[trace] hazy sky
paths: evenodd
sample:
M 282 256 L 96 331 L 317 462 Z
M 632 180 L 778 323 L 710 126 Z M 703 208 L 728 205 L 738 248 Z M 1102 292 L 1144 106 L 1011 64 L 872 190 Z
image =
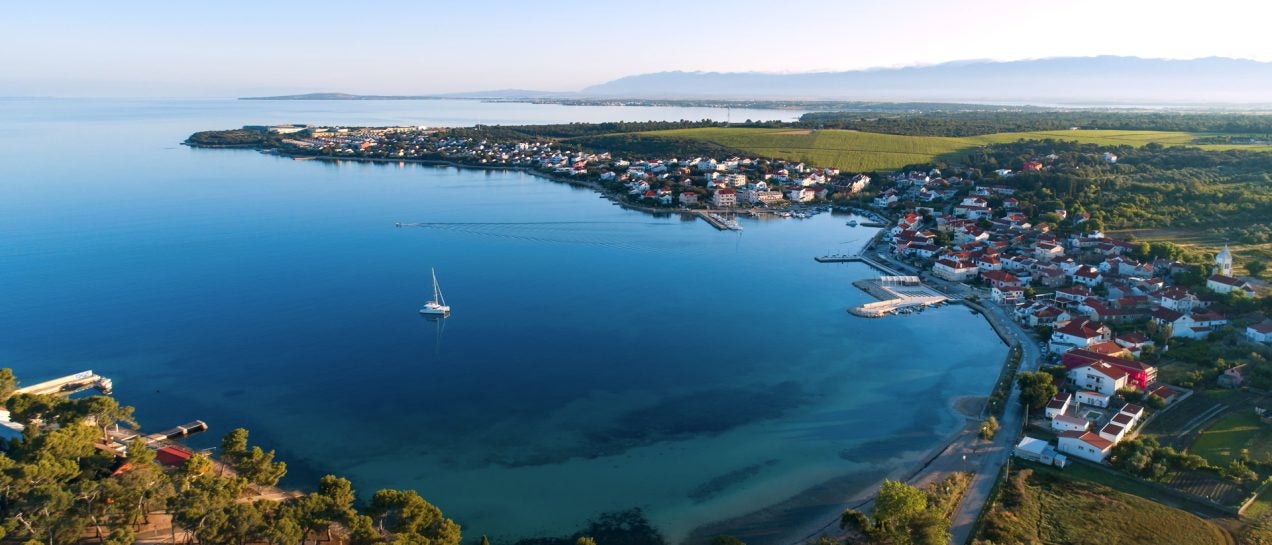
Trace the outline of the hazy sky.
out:
M 1272 19 L 1272 3 L 1263 1 L 1017 0 L 960 1 L 920 0 L 851 1 L 651 0 L 617 3 L 565 0 L 513 1 L 298 1 L 128 2 L 44 0 L 6 3 L 0 10 L 0 95 L 109 96 L 228 96 L 325 91 L 405 94 L 516 88 L 569 91 L 631 74 L 670 70 L 799 72 L 926 64 L 965 59 L 1008 60 L 1060 56 L 1123 55 L 1163 58 L 1225 56 L 1272 61 L 1272 41 L 1266 27 Z

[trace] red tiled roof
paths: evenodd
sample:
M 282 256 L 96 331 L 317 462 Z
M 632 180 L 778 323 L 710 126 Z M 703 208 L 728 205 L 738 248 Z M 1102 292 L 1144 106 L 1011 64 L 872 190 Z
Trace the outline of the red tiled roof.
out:
M 1076 337 L 1088 339 L 1098 337 L 1102 335 L 1101 328 L 1101 324 L 1083 319 L 1071 320 L 1055 330 L 1055 332 Z
M 1119 412 L 1137 415 L 1143 412 L 1143 407 L 1134 404 L 1126 403 Z
M 1062 354 L 1062 362 L 1068 370 L 1074 369 L 1095 362 L 1104 362 L 1128 371 L 1148 371 L 1154 367 L 1139 361 L 1099 354 L 1082 348 L 1077 348 Z
M 1115 381 L 1126 377 L 1128 373 L 1124 370 L 1104 362 L 1092 362 L 1086 366 L 1091 368 L 1091 369 L 1111 378 Z

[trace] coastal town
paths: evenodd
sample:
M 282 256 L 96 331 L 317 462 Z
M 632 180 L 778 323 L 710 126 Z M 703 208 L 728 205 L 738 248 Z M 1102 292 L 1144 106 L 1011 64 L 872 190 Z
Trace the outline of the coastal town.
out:
M 750 156 L 653 157 L 599 150 L 568 150 L 555 141 L 495 141 L 421 127 L 364 128 L 287 125 L 243 128 L 272 136 L 263 152 L 299 160 L 410 161 L 473 168 L 519 169 L 553 180 L 589 186 L 622 205 L 649 212 L 693 214 L 722 230 L 742 230 L 737 218 L 746 214 L 796 219 L 828 210 L 844 212 L 849 225 L 876 228 L 875 235 L 856 254 L 815 256 L 820 263 L 863 262 L 883 274 L 853 284 L 881 300 L 849 310 L 858 316 L 878 318 L 954 303 L 982 316 L 1010 348 L 993 392 L 966 416 L 966 427 L 907 478 L 917 486 L 960 486 L 944 495 L 949 504 L 946 526 L 953 543 L 1014 542 L 1002 498 L 1012 471 L 1042 472 L 1076 487 L 1097 484 L 1231 525 L 1272 510 L 1272 394 L 1272 319 L 1267 286 L 1226 245 L 1201 261 L 1170 246 L 1109 234 L 1085 211 L 1045 205 L 1015 183 L 1018 174 L 1051 169 L 1060 158 L 1047 154 L 987 173 L 964 167 L 926 168 L 884 173 L 846 172 L 796 161 Z M 285 469 L 259 449 L 223 450 L 214 455 L 182 445 L 185 438 L 208 428 L 198 421 L 161 432 L 143 433 L 105 424 L 91 439 L 99 456 L 114 460 L 116 475 L 128 475 L 139 451 L 153 451 L 154 470 L 172 473 L 179 486 L 189 486 L 204 458 L 239 484 L 231 501 L 268 500 L 328 502 L 324 492 L 305 494 L 276 487 Z M 10 410 L 0 414 L 0 431 L 19 441 L 27 427 L 46 427 L 42 416 L 83 411 L 70 394 L 89 388 L 110 392 L 111 380 L 86 372 L 8 392 Z M 179 511 L 150 517 L 135 538 L 156 543 L 200 536 L 199 521 Z M 339 523 L 324 519 L 313 523 L 315 529 L 373 532 L 346 502 Z M 112 404 L 91 422 L 127 419 Z M 458 535 L 444 526 L 442 542 L 457 543 Z M 1104 151 L 1096 160 L 1116 164 L 1118 156 Z M 852 526 L 840 526 L 851 540 Z

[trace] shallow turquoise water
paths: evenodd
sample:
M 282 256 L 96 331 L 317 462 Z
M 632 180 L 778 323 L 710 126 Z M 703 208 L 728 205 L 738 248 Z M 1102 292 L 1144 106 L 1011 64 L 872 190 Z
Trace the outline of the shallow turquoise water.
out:
M 568 534 L 597 513 L 641 506 L 658 527 L 677 540 L 699 526 L 748 514 L 840 476 L 885 473 L 934 445 L 959 422 L 948 409 L 954 397 L 987 394 L 1005 350 L 985 323 L 958 306 L 882 321 L 853 318 L 844 309 L 870 299 L 849 284 L 873 273 L 862 265 L 817 265 L 813 255 L 851 251 L 873 233 L 826 214 L 808 220 L 746 221 L 743 235 L 718 232 L 704 223 L 622 210 L 592 193 L 520 173 L 467 171 L 425 166 L 291 161 L 249 151 L 193 150 L 176 144 L 192 131 L 265 122 L 452 124 L 704 116 L 705 110 L 574 108 L 472 103 L 268 103 L 225 101 L 107 101 L 0 100 L 0 156 L 0 358 L 28 382 L 90 368 L 115 379 L 117 396 L 154 429 L 203 418 L 214 430 L 195 444 L 212 445 L 225 430 L 242 425 L 290 463 L 290 484 L 305 487 L 325 471 L 348 475 L 364 493 L 383 487 L 413 487 L 465 525 L 470 535 L 523 536 Z M 428 268 L 435 267 L 455 314 L 440 327 L 415 313 L 429 294 Z M 397 221 L 446 223 L 431 228 L 394 228 Z

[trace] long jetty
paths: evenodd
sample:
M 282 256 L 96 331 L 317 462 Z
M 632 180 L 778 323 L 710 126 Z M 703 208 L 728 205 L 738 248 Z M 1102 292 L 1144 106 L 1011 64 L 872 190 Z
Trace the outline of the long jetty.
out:
M 90 388 L 96 388 L 104 393 L 109 394 L 112 389 L 112 381 L 89 370 L 79 373 L 26 386 L 15 390 L 15 394 L 50 395 L 48 394 L 69 395 L 86 390 Z

